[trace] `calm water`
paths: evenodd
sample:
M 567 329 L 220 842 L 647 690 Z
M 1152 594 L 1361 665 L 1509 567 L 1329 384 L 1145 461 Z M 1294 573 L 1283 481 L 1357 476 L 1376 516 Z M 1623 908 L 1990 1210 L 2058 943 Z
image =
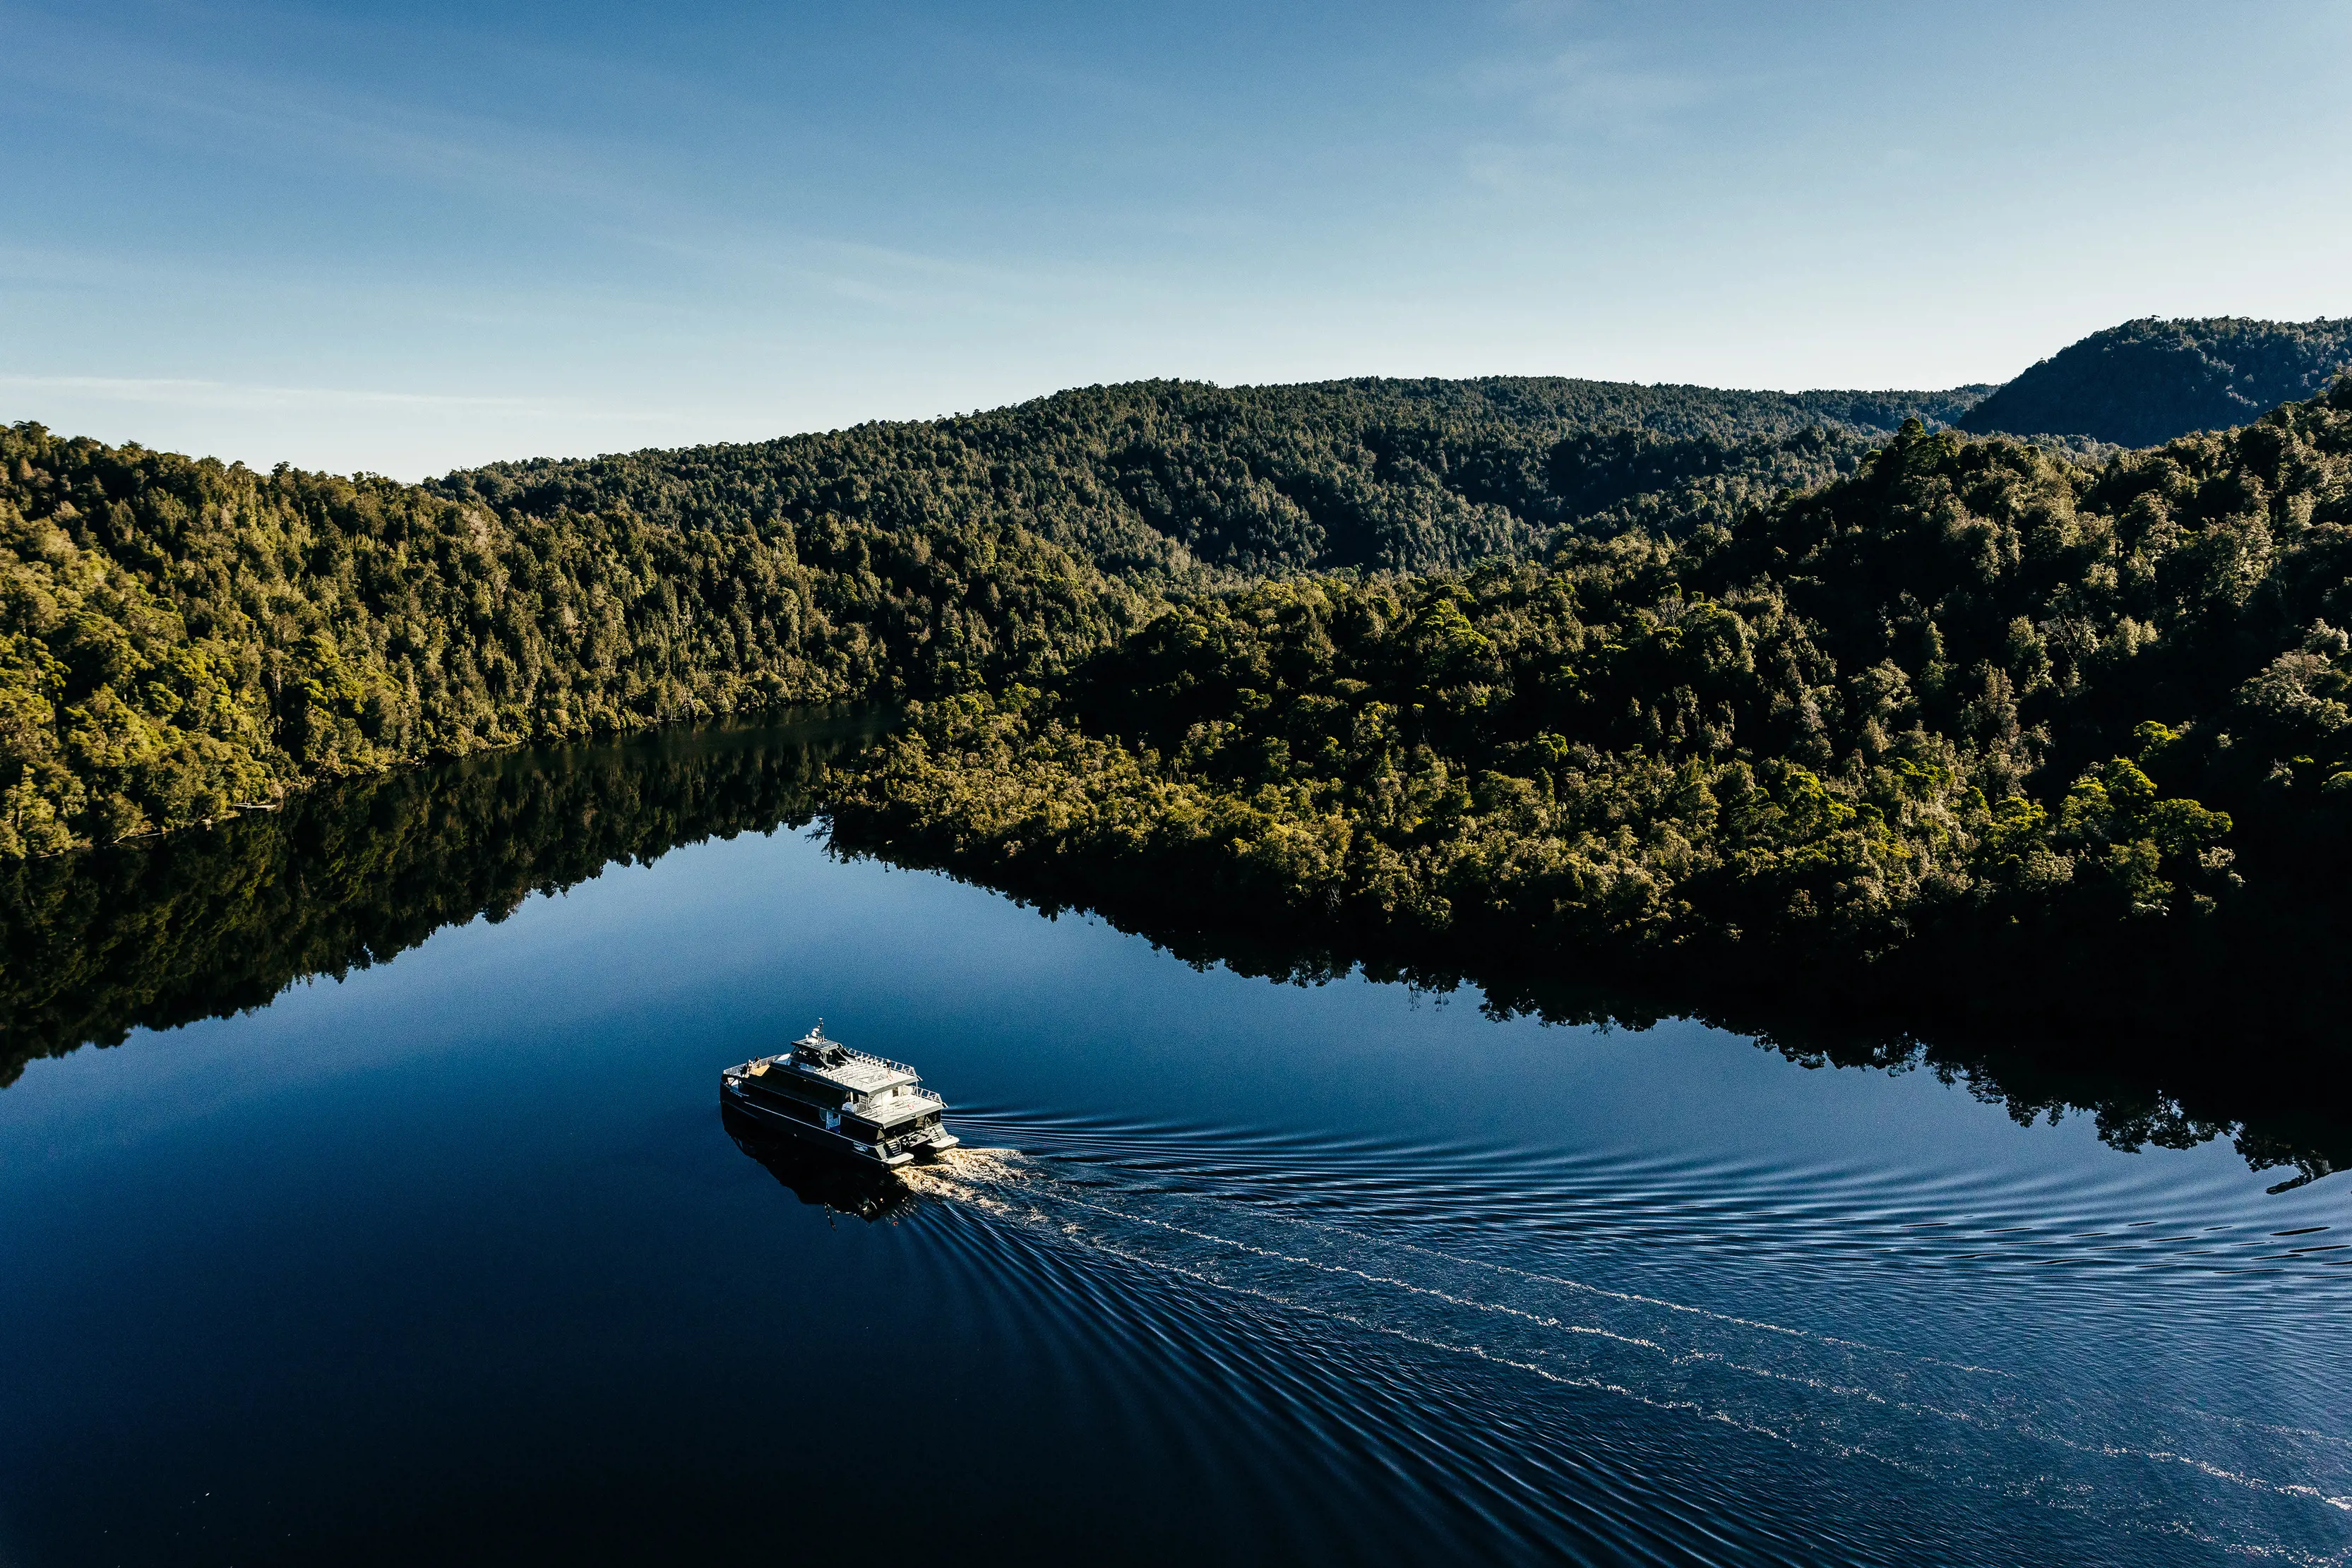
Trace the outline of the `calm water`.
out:
M 1303 988 L 1193 968 L 1095 921 L 1044 918 L 980 888 L 824 852 L 800 798 L 754 788 L 788 737 L 715 783 L 657 749 L 506 761 L 466 778 L 540 795 L 494 821 L 518 890 L 586 874 L 620 790 L 664 821 L 636 850 L 751 825 L 546 894 L 479 893 L 504 918 L 393 934 L 320 908 L 336 876 L 408 908 L 449 896 L 407 849 L 378 863 L 332 835 L 269 863 L 321 932 L 293 967 L 341 968 L 357 944 L 388 961 L 291 987 L 263 1008 L 32 1061 L 0 1097 L 0 1563 L 882 1562 L 946 1552 L 971 1561 L 2187 1563 L 2352 1562 L 2352 1223 L 2341 1175 L 2274 1195 L 2227 1144 L 2120 1153 L 2080 1117 L 2030 1127 L 1934 1074 L 1802 1069 L 1740 1038 L 1686 1024 L 1632 1034 L 1489 1021 L 1475 1007 L 1354 980 Z M 737 1146 L 717 1111 L 717 1072 L 822 1016 L 837 1037 L 919 1064 L 975 1151 L 885 1203 Z M 88 902 L 134 950 L 201 957 L 130 1000 L 50 997 L 18 1019 L 178 1017 L 154 997 L 232 965 L 268 995 L 270 957 L 151 889 L 158 915 L 122 925 L 119 893 Z M 370 819 L 422 841 L 427 814 L 377 800 Z

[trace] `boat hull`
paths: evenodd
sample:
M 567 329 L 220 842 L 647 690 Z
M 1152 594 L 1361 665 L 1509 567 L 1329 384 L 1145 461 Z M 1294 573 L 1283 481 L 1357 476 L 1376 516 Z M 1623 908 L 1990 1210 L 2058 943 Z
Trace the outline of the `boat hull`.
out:
M 741 1114 L 764 1133 L 789 1137 L 807 1146 L 878 1169 L 894 1169 L 932 1157 L 958 1145 L 961 1140 L 940 1129 L 914 1151 L 904 1150 L 884 1155 L 869 1145 L 828 1128 L 807 1123 L 766 1105 L 739 1084 L 729 1081 L 722 1085 L 722 1104 L 731 1113 Z

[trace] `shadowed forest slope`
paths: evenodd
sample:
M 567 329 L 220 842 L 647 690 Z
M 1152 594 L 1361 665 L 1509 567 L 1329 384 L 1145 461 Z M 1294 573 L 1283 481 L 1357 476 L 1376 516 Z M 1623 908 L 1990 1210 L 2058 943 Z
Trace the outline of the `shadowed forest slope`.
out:
M 2246 427 L 2084 467 L 2027 444 L 1909 428 L 1851 477 L 1681 538 L 1568 538 L 1546 560 L 1394 582 L 1296 581 L 1182 605 L 1039 689 L 942 702 L 873 754 L 835 814 L 849 842 L 954 868 L 1051 902 L 1128 908 L 1163 930 L 1265 922 L 1381 963 L 1549 972 L 1596 962 L 1786 979 L 1811 969 L 1845 986 L 2000 1004 L 2004 980 L 2042 972 L 2095 1008 L 2129 991 L 2148 1007 L 2306 986 L 2338 970 L 2352 821 L 2352 380 Z M 2336 1027 L 2328 1006 L 2297 1026 Z
M 2241 426 L 2280 403 L 2313 397 L 2352 363 L 2352 318 L 2289 323 L 2235 318 L 2171 320 L 2149 318 L 2095 333 L 2027 370 L 1958 418 L 1959 427 L 1974 432 L 2063 433 L 2134 447 L 2157 445 L 2187 434 Z

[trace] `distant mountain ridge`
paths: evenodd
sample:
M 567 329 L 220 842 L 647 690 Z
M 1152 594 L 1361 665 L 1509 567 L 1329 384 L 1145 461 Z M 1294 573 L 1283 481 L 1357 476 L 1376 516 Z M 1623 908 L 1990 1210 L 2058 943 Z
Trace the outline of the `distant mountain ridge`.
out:
M 2128 447 L 2151 447 L 2198 431 L 2230 429 L 2247 423 L 2282 403 L 2315 396 L 2352 362 L 2352 317 L 2285 323 L 2241 318 L 2174 319 L 2145 318 L 2093 334 L 2023 371 L 1958 418 L 1958 428 L 1974 433 L 2083 434 Z
M 1844 473 L 1909 418 L 1947 428 L 1988 390 L 1777 392 L 1542 378 L 1368 379 L 1236 388 L 1166 379 L 1075 389 L 1005 408 L 927 422 L 881 423 L 760 443 L 494 464 L 449 475 L 427 486 L 448 498 L 542 517 L 618 508 L 656 526 L 729 531 L 833 515 L 890 528 L 956 516 L 1001 516 L 1129 580 L 1199 585 L 1273 572 L 1352 567 L 1410 571 L 1460 569 L 1486 557 L 1528 555 L 1558 530 L 1731 520 L 1746 507 Z

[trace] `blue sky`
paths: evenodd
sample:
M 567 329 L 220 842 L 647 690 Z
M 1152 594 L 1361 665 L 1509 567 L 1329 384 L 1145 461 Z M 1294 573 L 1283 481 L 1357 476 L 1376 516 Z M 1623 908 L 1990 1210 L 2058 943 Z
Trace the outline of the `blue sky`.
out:
M 491 458 L 730 440 L 996 405 L 1075 384 L 1170 374 L 1234 383 L 1361 374 L 1553 373 L 1754 387 L 1936 386 L 2003 378 L 2084 333 L 2139 314 L 2352 315 L 2352 5 L 1599 4 L 797 5 L 39 3 L 0 2 L 0 418 L 247 460 L 416 476 Z

